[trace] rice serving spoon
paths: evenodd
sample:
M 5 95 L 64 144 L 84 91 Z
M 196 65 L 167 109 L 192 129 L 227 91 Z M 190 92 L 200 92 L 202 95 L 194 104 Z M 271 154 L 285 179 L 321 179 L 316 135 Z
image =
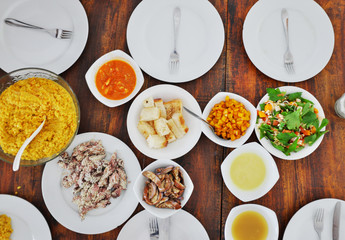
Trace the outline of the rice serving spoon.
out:
M 46 120 L 44 119 L 40 126 L 34 131 L 30 137 L 25 140 L 23 144 L 20 148 L 15 157 L 13 164 L 13 171 L 17 171 L 18 170 L 20 165 L 21 157 L 25 149 L 36 136 L 42 129 L 44 124 Z

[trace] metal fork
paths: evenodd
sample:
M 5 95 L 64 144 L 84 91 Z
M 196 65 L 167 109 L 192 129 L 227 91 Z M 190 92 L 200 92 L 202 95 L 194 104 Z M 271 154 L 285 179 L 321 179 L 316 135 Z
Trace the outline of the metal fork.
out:
M 159 238 L 159 230 L 157 218 L 150 218 L 149 221 L 150 238 L 150 240 L 158 240 Z
M 289 74 L 293 74 L 295 73 L 293 61 L 293 57 L 290 51 L 289 42 L 289 37 L 288 24 L 289 20 L 288 17 L 288 13 L 286 9 L 284 7 L 281 12 L 281 18 L 283 23 L 287 48 L 283 58 L 284 58 L 284 65 L 286 69 Z
M 173 16 L 174 34 L 174 45 L 172 53 L 170 54 L 169 63 L 169 68 L 171 73 L 175 73 L 178 71 L 179 67 L 179 55 L 177 51 L 177 40 L 180 22 L 181 16 L 181 12 L 179 7 L 175 7 L 174 11 L 173 12 Z
M 315 214 L 314 219 L 314 228 L 318 235 L 319 239 L 320 240 L 321 240 L 321 234 L 323 229 L 323 225 L 324 209 L 322 208 L 318 208 Z
M 52 36 L 58 39 L 70 39 L 72 36 L 72 31 L 65 30 L 56 28 L 57 29 L 48 29 L 37 26 L 23 22 L 13 18 L 7 18 L 3 21 L 5 21 L 5 23 L 11 26 L 21 27 L 26 28 L 32 29 L 49 33 Z

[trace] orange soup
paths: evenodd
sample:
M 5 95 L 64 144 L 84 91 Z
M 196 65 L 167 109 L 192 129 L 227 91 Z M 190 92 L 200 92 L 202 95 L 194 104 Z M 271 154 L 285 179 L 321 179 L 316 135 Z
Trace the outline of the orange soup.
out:
M 136 83 L 136 75 L 134 69 L 126 62 L 119 60 L 112 60 L 102 65 L 98 71 L 96 75 L 96 79 L 95 80 L 98 91 L 105 97 L 112 100 L 118 100 L 123 99 L 130 95 L 133 91 L 135 87 Z

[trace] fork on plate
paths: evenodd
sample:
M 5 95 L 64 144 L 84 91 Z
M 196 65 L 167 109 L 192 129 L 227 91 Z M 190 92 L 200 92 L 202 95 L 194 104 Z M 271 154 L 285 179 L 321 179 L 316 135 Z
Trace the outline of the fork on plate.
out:
M 150 236 L 150 240 L 158 240 L 159 238 L 159 231 L 158 222 L 157 218 L 150 218 L 149 221 L 149 226 Z
M 319 239 L 320 240 L 321 240 L 321 234 L 323 229 L 324 209 L 322 208 L 318 208 L 316 211 L 316 212 L 314 216 L 314 228 L 318 235 Z
M 3 21 L 5 21 L 5 23 L 11 26 L 21 27 L 36 30 L 46 32 L 52 36 L 58 39 L 70 39 L 72 36 L 72 31 L 56 28 L 52 29 L 48 29 L 37 26 L 23 22 L 13 18 L 7 18 Z
M 174 11 L 173 12 L 173 17 L 174 35 L 174 45 L 173 50 L 170 55 L 169 60 L 169 65 L 170 73 L 175 73 L 178 71 L 179 67 L 179 61 L 180 61 L 178 52 L 177 51 L 177 40 L 180 22 L 181 16 L 181 11 L 179 7 L 175 7 Z
M 293 56 L 292 56 L 289 45 L 289 24 L 288 13 L 286 9 L 284 7 L 281 12 L 281 17 L 283 24 L 285 34 L 286 44 L 287 45 L 285 53 L 283 57 L 284 61 L 284 65 L 288 74 L 293 74 L 295 73 L 294 66 Z

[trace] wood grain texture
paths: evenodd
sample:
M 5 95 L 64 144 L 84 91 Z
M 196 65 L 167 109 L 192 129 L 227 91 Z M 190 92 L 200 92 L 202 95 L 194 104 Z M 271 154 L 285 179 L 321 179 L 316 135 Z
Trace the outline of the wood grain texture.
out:
M 298 161 L 287 161 L 275 158 L 280 174 L 279 181 L 268 194 L 252 203 L 260 204 L 274 210 L 278 217 L 280 229 L 279 239 L 281 239 L 288 222 L 296 211 L 311 201 L 322 198 L 334 198 L 345 199 L 345 159 L 344 155 L 345 143 L 345 120 L 336 116 L 333 107 L 335 102 L 345 91 L 345 55 L 343 54 L 345 46 L 345 5 L 343 0 L 316 0 L 330 17 L 335 31 L 335 49 L 330 62 L 322 72 L 307 81 L 289 85 L 301 87 L 312 93 L 320 102 L 330 123 L 328 127 L 330 132 L 326 134 L 320 147 L 311 155 Z M 108 133 L 124 141 L 134 152 L 143 168 L 153 161 L 138 151 L 130 141 L 126 127 L 126 119 L 128 110 L 132 101 L 115 108 L 109 108 L 103 105 L 93 97 L 85 82 L 84 76 L 88 68 L 98 58 L 109 51 L 120 49 L 129 53 L 126 41 L 126 29 L 129 18 L 134 9 L 142 1 L 136 0 L 119 1 L 82 0 L 89 20 L 89 38 L 85 49 L 78 61 L 69 69 L 61 74 L 71 86 L 79 99 L 81 111 L 81 121 L 79 133 L 94 131 Z M 233 92 L 246 98 L 256 106 L 268 87 L 279 87 L 287 84 L 273 80 L 261 73 L 250 61 L 244 50 L 242 39 L 242 29 L 245 18 L 249 10 L 256 1 L 220 0 L 209 0 L 219 12 L 223 21 L 226 35 L 224 49 L 217 63 L 208 73 L 193 81 L 176 85 L 185 89 L 197 99 L 202 109 L 215 94 L 221 91 Z M 227 215 L 233 207 L 244 203 L 231 194 L 223 183 L 220 172 L 220 166 L 223 160 L 232 150 L 218 146 L 202 135 L 197 145 L 187 155 L 175 160 L 186 169 L 194 182 L 194 192 L 184 209 L 194 215 L 203 225 L 207 231 L 211 240 L 224 239 L 224 228 Z M 89 236 L 75 233 L 63 227 L 50 214 L 43 201 L 41 187 L 42 166 L 32 167 L 23 167 L 14 174 L 10 164 L 0 161 L 0 193 L 16 195 L 30 201 L 42 212 L 48 223 L 54 239 L 116 239 L 123 225 L 107 233 Z M 145 82 L 141 91 L 163 82 L 144 74 Z M 257 141 L 254 133 L 247 142 Z M 133 216 L 143 209 L 139 204 Z M 6 74 L 0 69 L 0 76 Z

